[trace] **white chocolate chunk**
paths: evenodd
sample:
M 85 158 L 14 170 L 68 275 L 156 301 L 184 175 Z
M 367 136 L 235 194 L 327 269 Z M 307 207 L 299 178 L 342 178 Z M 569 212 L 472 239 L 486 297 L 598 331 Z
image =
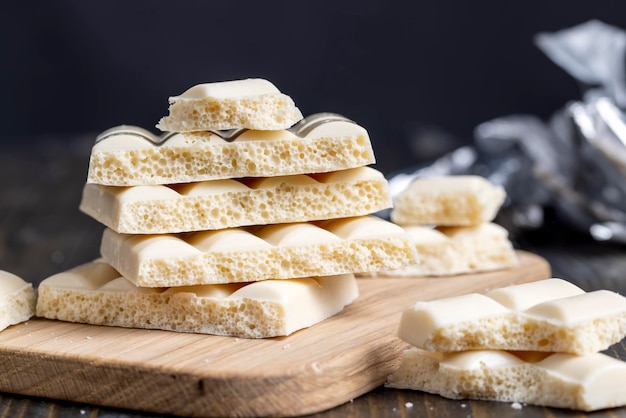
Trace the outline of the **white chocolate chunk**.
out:
M 169 98 L 169 116 L 163 117 L 156 126 L 162 131 L 183 132 L 244 128 L 262 130 L 275 130 L 286 129 L 302 119 L 302 115 L 290 97 L 282 93 L 269 80 L 259 79 L 239 80 L 200 84 L 192 87 L 180 95 Z
M 103 261 L 97 260 L 50 277 L 40 283 L 37 305 L 37 315 L 45 318 L 99 325 L 165 330 L 235 336 L 249 338 L 262 338 L 288 335 L 300 329 L 311 326 L 338 313 L 358 296 L 357 284 L 353 275 L 344 275 L 286 280 L 272 280 L 250 283 L 191 286 L 171 288 L 146 288 L 136 287 Z
M 428 177 L 416 179 L 402 192 L 394 199 L 394 207 L 390 215 L 392 221 L 401 225 L 467 226 L 493 221 L 507 194 L 502 187 L 494 185 L 484 178 L 479 176 L 466 175 L 462 176 Z
M 480 225 L 464 227 L 448 227 L 432 228 L 421 226 L 404 226 L 414 245 L 418 256 L 418 263 L 382 273 L 383 276 L 402 277 L 446 276 L 504 269 L 513 267 L 518 265 L 518 259 L 511 243 L 508 238 L 508 232 L 498 224 L 486 223 Z
M 32 285 L 21 278 L 11 273 L 0 270 L 0 331 L 12 325 L 27 321 L 35 314 L 35 302 L 36 296 Z
M 101 245 L 101 256 L 123 275 L 138 286 L 157 287 L 256 281 L 271 279 L 288 279 L 313 276 L 324 276 L 393 268 L 415 262 L 416 255 L 410 240 L 399 226 L 373 216 L 367 216 L 315 223 L 279 224 L 248 228 L 198 232 L 193 234 L 173 235 L 134 235 L 118 234 L 109 229 L 104 232 Z
M 487 349 L 520 350 L 573 353 L 582 355 L 606 349 L 626 336 L 626 298 L 616 293 L 603 290 L 586 293 L 572 284 L 560 279 L 547 279 L 537 282 L 518 285 L 496 290 L 484 295 L 474 294 L 417 303 L 402 314 L 398 335 L 401 339 L 421 349 L 444 352 Z
M 594 353 L 582 356 L 558 353 L 512 352 L 490 350 L 453 353 L 432 353 L 413 348 L 404 352 L 399 368 L 387 379 L 386 386 L 392 388 L 420 390 L 454 399 L 463 398 L 525 403 L 544 406 L 586 411 L 590 411 L 626 405 L 626 393 L 623 386 L 626 381 L 626 362 L 600 353 Z
M 139 234 L 171 233 L 228 228 L 243 226 L 306 221 L 365 215 L 390 207 L 391 201 L 387 182 L 381 172 L 369 167 L 360 167 L 342 171 L 317 175 L 299 175 L 252 179 L 227 179 L 191 183 L 169 187 L 164 185 L 117 187 L 88 184 L 84 186 L 80 210 L 117 232 Z
M 287 130 L 269 131 L 247 130 L 230 142 L 211 132 L 199 132 L 175 134 L 158 146 L 142 137 L 126 133 L 125 127 L 119 127 L 119 134 L 112 134 L 94 145 L 91 152 L 87 182 L 115 186 L 185 183 L 209 180 L 248 177 L 266 177 L 329 172 L 369 165 L 376 162 L 367 131 L 357 124 L 343 120 L 328 120 L 304 132 Z

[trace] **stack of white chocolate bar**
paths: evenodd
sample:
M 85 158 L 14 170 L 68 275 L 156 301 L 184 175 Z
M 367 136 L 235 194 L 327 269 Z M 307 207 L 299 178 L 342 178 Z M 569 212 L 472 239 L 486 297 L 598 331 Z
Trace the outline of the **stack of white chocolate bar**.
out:
M 467 175 L 417 178 L 401 193 L 396 197 L 391 215 L 391 220 L 405 229 L 412 239 L 420 258 L 418 263 L 385 273 L 388 276 L 441 276 L 471 273 L 501 269 L 516 266 L 518 261 L 506 229 L 492 222 L 505 199 L 504 189 L 479 176 Z
M 160 329 L 259 338 L 287 335 L 338 313 L 359 295 L 354 273 L 392 269 L 416 262 L 416 253 L 407 234 L 397 225 L 369 215 L 392 205 L 386 181 L 381 173 L 367 166 L 375 161 L 367 131 L 355 123 L 335 114 L 318 114 L 304 119 L 292 100 L 265 79 L 251 79 L 198 85 L 170 100 L 169 114 L 156 125 L 165 132 L 161 137 L 133 126 L 119 126 L 101 134 L 93 147 L 80 209 L 107 227 L 101 240 L 101 259 L 45 279 L 40 285 L 37 314 L 47 318 L 104 325 Z
M 626 334 L 626 298 L 616 293 L 602 290 L 587 293 L 569 282 L 559 279 L 546 280 L 496 289 L 484 294 L 472 294 L 425 302 L 419 302 L 403 313 L 399 328 L 399 337 L 415 347 L 404 352 L 399 369 L 387 379 L 387 387 L 421 390 L 455 399 L 466 398 L 515 402 L 588 411 L 626 405 L 626 362 L 598 352 L 620 341 Z

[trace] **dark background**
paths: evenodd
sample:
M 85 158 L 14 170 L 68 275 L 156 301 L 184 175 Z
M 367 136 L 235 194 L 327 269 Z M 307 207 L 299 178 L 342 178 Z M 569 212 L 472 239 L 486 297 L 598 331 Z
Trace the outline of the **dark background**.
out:
M 535 47 L 532 36 L 541 31 L 551 32 L 595 19 L 626 28 L 626 5 L 620 1 L 438 1 L 434 2 L 353 0 L 349 1 L 92 1 L 65 0 L 52 2 L 4 1 L 0 4 L 0 127 L 0 149 L 6 151 L 12 146 L 28 147 L 34 138 L 60 137 L 69 139 L 81 134 L 95 135 L 102 130 L 124 123 L 152 128 L 167 111 L 167 99 L 198 83 L 250 77 L 266 77 L 293 98 L 304 114 L 328 110 L 346 115 L 369 129 L 380 169 L 387 173 L 430 157 L 431 152 L 441 151 L 433 139 L 431 150 L 414 144 L 414 138 L 439 130 L 454 136 L 460 143 L 472 141 L 472 128 L 485 120 L 514 113 L 530 113 L 546 118 L 568 100 L 579 97 L 580 86 Z

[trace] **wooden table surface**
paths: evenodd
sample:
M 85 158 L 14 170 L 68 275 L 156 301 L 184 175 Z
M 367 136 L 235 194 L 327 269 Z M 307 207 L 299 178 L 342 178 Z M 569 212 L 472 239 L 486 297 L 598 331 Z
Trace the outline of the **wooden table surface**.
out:
M 0 149 L 0 269 L 10 271 L 36 284 L 51 274 L 68 269 L 97 257 L 102 226 L 78 211 L 78 204 L 87 169 L 89 151 L 94 135 L 60 141 L 56 138 L 43 138 L 32 142 L 17 141 L 14 147 Z M 554 276 L 569 280 L 587 290 L 608 289 L 626 294 L 626 245 L 594 242 L 559 223 L 556 216 L 549 216 L 544 230 L 524 233 L 514 231 L 512 238 L 516 247 L 541 255 L 550 262 Z M 404 391 L 379 388 L 346 404 L 313 416 L 327 418 L 350 417 L 498 417 L 584 417 L 626 417 L 626 407 L 587 414 L 571 411 L 523 405 L 522 410 L 512 408 L 510 403 L 461 400 L 449 400 L 436 396 L 413 391 Z M 53 400 L 32 398 L 0 392 L 0 417 L 154 417 L 158 415 Z M 606 353 L 626 361 L 626 339 L 609 348 Z

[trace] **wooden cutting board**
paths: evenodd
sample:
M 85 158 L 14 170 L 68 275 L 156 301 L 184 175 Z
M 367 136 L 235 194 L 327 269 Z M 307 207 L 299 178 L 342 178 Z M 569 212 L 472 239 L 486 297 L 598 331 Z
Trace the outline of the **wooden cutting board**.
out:
M 550 277 L 549 263 L 535 255 L 519 251 L 520 266 L 509 270 L 444 278 L 359 278 L 360 297 L 340 314 L 288 337 L 259 340 L 75 324 L 39 319 L 11 327 L 0 333 L 0 391 L 107 406 L 186 416 L 292 416 L 322 411 L 344 403 L 381 385 L 398 364 L 404 344 L 396 336 L 401 312 L 418 300 L 428 300 L 471 292 L 483 292 L 492 288 Z

